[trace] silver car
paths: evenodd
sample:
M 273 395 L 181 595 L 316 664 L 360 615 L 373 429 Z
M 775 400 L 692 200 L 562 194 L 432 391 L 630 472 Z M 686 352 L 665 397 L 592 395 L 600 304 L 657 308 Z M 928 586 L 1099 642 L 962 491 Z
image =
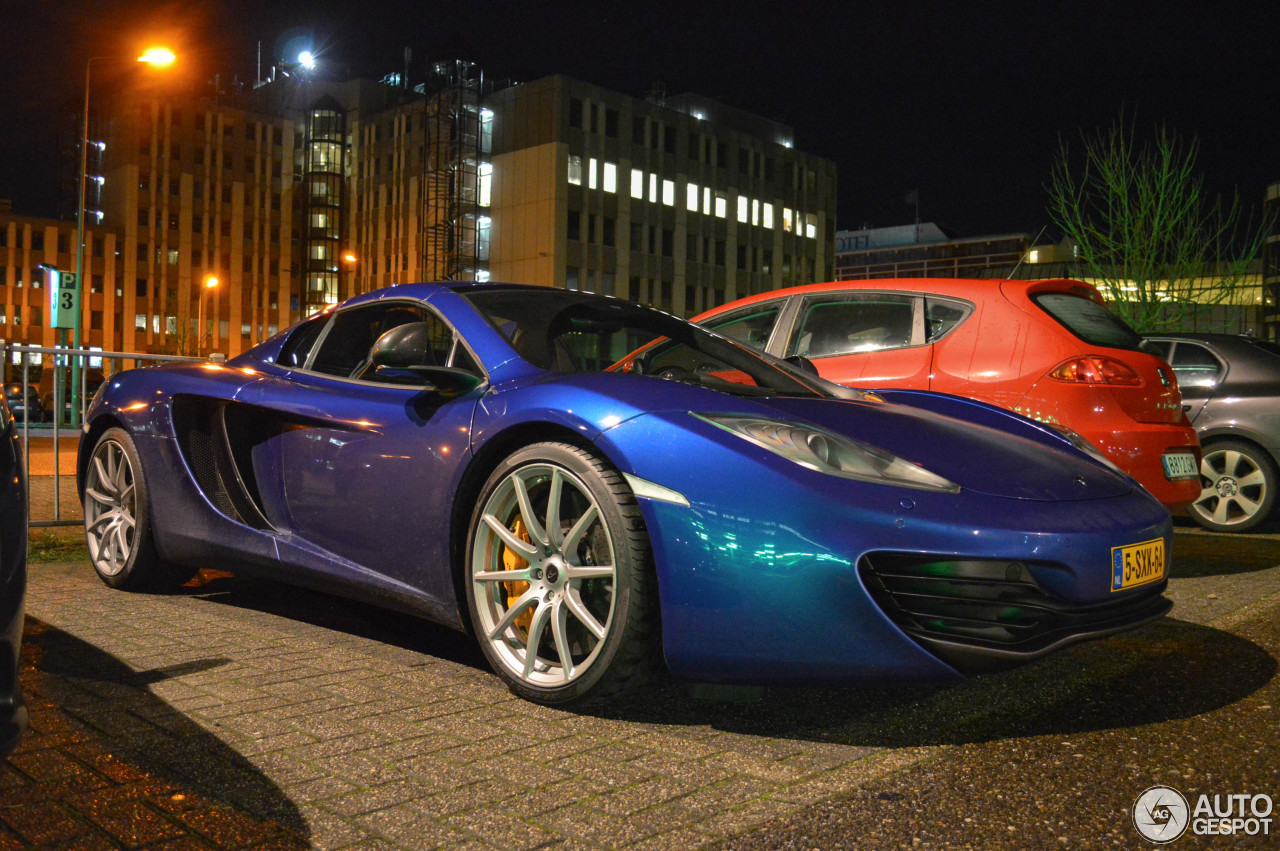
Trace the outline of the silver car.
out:
M 1189 333 L 1156 335 L 1146 338 L 1170 363 L 1181 387 L 1184 410 L 1196 429 L 1204 451 L 1201 466 L 1202 495 L 1191 505 L 1190 516 L 1204 528 L 1225 532 L 1251 531 L 1275 519 L 1280 462 L 1280 345 L 1246 336 Z

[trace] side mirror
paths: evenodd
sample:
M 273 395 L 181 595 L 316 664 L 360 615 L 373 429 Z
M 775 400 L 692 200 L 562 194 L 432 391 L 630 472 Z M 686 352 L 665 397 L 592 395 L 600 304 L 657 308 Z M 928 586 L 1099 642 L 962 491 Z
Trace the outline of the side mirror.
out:
M 784 358 L 784 361 L 813 376 L 818 376 L 819 372 L 813 362 L 806 357 L 799 355 L 794 355 Z

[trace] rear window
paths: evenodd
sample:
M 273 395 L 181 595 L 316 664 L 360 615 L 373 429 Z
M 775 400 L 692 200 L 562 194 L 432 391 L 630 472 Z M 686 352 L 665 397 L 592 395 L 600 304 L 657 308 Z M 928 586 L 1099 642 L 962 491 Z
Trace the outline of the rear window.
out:
M 1042 293 L 1032 296 L 1033 302 L 1082 341 L 1092 345 L 1139 351 L 1142 338 L 1124 322 L 1101 305 L 1087 298 L 1066 293 Z

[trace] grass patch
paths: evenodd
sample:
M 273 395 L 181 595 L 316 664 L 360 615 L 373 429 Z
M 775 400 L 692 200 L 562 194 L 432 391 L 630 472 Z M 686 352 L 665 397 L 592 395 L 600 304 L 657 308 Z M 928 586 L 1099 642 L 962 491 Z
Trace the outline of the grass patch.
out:
M 82 530 L 75 527 L 56 531 L 45 529 L 33 530 L 29 531 L 28 550 L 28 562 L 49 562 L 88 561 L 89 557 Z

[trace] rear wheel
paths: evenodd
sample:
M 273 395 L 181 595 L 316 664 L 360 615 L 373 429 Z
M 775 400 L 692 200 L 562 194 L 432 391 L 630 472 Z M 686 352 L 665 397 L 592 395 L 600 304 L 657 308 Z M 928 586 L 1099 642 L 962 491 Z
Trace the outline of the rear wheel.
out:
M 110 428 L 100 437 L 93 451 L 85 478 L 84 513 L 86 540 L 91 562 L 101 579 L 110 586 L 126 590 L 158 590 L 176 587 L 190 577 L 192 571 L 183 571 L 161 562 L 155 550 L 151 528 L 149 494 L 140 459 L 131 436 L 121 428 Z
M 657 594 L 647 535 L 636 499 L 620 474 L 589 452 L 567 444 L 541 443 L 519 450 L 497 466 L 482 491 L 468 534 L 466 589 L 473 627 L 488 661 L 516 694 L 536 702 L 555 704 L 606 697 L 644 681 L 661 660 Z
M 1191 506 L 1191 517 L 1207 529 L 1225 532 L 1245 532 L 1267 521 L 1275 505 L 1277 484 L 1277 470 L 1270 458 L 1256 446 L 1238 441 L 1221 441 L 1205 445 L 1200 469 L 1202 493 Z

